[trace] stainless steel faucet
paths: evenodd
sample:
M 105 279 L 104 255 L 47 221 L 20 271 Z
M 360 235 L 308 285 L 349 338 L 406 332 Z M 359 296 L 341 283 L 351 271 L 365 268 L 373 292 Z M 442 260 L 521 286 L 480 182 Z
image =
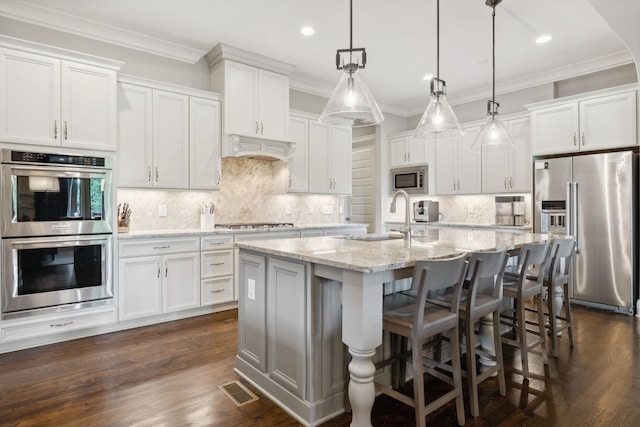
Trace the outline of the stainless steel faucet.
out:
M 391 230 L 394 231 L 398 231 L 404 235 L 404 248 L 411 248 L 411 238 L 410 215 L 410 203 L 408 194 L 403 190 L 398 190 L 394 193 L 390 209 L 390 213 L 396 213 L 396 202 L 398 195 L 404 196 L 406 204 L 405 211 L 405 222 L 404 227 L 397 230 Z

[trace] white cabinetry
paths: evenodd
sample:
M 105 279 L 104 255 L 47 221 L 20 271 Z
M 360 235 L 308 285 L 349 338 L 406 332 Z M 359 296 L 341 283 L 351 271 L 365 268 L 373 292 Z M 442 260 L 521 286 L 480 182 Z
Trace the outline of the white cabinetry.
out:
M 206 237 L 201 237 L 201 305 L 203 306 L 232 301 L 234 300 L 234 282 L 233 278 L 234 270 L 233 235 L 224 235 L 226 236 Z
M 274 173 L 274 184 L 276 192 L 305 193 L 309 192 L 309 154 L 308 150 L 309 142 L 309 119 L 295 116 L 291 116 L 289 126 L 289 139 L 295 143 L 294 153 L 294 157 L 287 162 L 278 161 L 273 163 Z
M 235 134 L 261 137 L 279 140 L 287 139 L 289 114 L 289 76 L 229 60 L 224 60 L 212 70 L 211 81 L 213 90 L 224 93 L 224 134 Z
M 168 312 L 183 310 L 201 306 L 200 289 L 200 237 L 192 238 L 158 239 L 144 239 L 119 242 L 119 317 L 121 321 L 150 316 Z
M 613 91 L 609 90 L 596 92 L 589 95 L 576 96 L 527 106 L 531 112 L 532 155 L 543 155 L 617 148 L 637 145 L 637 90 L 630 90 L 627 86 L 622 89 Z
M 516 118 L 518 119 L 505 120 L 504 123 L 514 140 L 515 144 L 514 150 L 507 151 L 499 150 L 482 151 L 482 193 L 531 192 L 531 174 L 530 135 L 529 117 Z
M 0 137 L 2 141 L 11 142 L 88 149 L 115 150 L 117 137 L 117 110 L 116 99 L 117 68 L 104 67 L 32 53 L 8 49 L 0 49 L 0 97 L 2 114 L 0 116 Z
M 427 149 L 427 142 L 422 139 L 417 139 L 413 138 L 413 130 L 409 133 L 403 133 L 389 138 L 390 152 L 390 167 L 400 167 L 418 164 L 425 164 L 428 162 Z
M 436 184 L 436 192 L 439 195 L 452 194 L 477 194 L 481 192 L 481 156 L 480 152 L 472 151 L 470 148 L 476 135 L 481 130 L 479 126 L 467 127 L 463 136 L 455 138 L 451 137 L 437 139 L 435 144 Z
M 196 189 L 219 189 L 220 181 L 220 104 L 218 95 L 185 88 L 172 88 L 165 90 L 137 82 L 130 84 L 128 78 L 119 84 L 119 150 L 118 186 L 125 187 Z
M 351 194 L 351 176 L 352 141 L 351 128 L 332 126 L 327 126 L 315 121 L 309 121 L 309 193 Z

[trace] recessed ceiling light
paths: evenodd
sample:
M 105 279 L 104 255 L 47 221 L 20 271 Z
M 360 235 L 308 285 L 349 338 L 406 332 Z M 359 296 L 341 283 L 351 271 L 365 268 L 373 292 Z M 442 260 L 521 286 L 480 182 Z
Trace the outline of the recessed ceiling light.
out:
M 536 41 L 537 44 L 543 44 L 548 42 L 553 38 L 549 35 L 542 35 L 537 38 Z
M 432 74 L 426 74 L 423 78 L 424 80 L 429 81 L 433 79 L 434 75 Z
M 310 36 L 314 34 L 315 33 L 315 29 L 313 27 L 309 26 L 303 26 L 301 30 L 301 34 L 306 36 Z

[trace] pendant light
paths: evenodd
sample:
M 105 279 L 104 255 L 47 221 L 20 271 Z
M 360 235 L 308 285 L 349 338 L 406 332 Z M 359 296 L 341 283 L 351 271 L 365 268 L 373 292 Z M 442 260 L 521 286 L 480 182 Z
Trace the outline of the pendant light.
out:
M 437 29 L 436 68 L 436 76 L 430 80 L 430 100 L 422 117 L 414 133 L 414 138 L 419 139 L 424 139 L 430 134 L 438 134 L 463 135 L 463 130 L 450 105 L 446 99 L 446 85 L 445 81 L 440 79 L 439 70 L 439 32 L 440 0 L 437 0 Z
M 495 7 L 503 0 L 486 0 L 485 4 L 492 7 L 492 43 L 493 47 L 492 54 L 492 65 L 493 69 L 492 78 L 492 99 L 487 102 L 487 118 L 480 131 L 474 140 L 470 150 L 478 151 L 485 150 L 511 150 L 516 147 L 512 138 L 504 124 L 498 116 L 499 103 L 495 102 Z
M 358 72 L 359 68 L 365 68 L 366 62 L 366 52 L 364 48 L 353 49 L 353 35 L 352 0 L 349 0 L 350 10 L 350 42 L 349 49 L 342 49 L 336 51 L 336 69 L 344 71 L 337 85 L 333 91 L 319 119 L 320 123 L 328 125 L 343 125 L 355 127 L 373 125 L 383 121 L 384 116 Z M 342 54 L 348 54 L 348 63 L 344 64 L 341 58 Z M 361 58 L 361 66 L 358 59 Z

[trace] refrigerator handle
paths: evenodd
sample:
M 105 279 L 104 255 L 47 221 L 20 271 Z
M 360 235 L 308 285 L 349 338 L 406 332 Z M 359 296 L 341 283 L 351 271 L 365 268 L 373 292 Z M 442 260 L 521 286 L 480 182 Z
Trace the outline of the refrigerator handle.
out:
M 579 248 L 580 248 L 578 235 L 579 225 L 579 208 L 578 210 L 579 202 L 579 190 L 577 182 L 567 182 L 567 212 L 569 220 L 568 223 L 568 233 L 573 236 L 575 240 L 575 250 L 576 254 L 579 253 Z

